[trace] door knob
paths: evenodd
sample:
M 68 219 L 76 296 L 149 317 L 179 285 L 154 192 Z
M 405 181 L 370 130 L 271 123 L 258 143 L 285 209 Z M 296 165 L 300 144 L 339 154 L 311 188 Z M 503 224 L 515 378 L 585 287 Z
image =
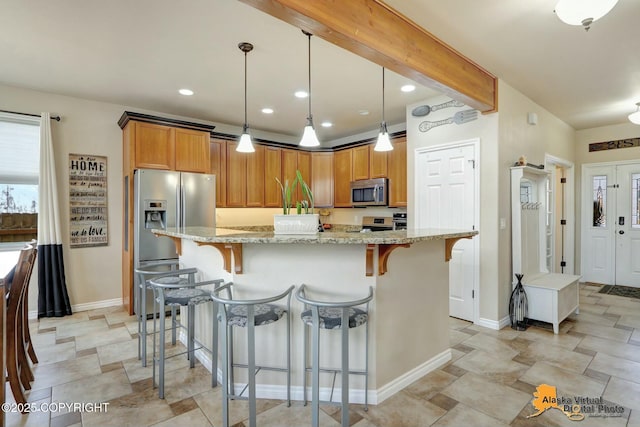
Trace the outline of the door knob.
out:
M 623 235 L 625 233 L 624 230 L 620 230 L 619 233 L 621 235 Z

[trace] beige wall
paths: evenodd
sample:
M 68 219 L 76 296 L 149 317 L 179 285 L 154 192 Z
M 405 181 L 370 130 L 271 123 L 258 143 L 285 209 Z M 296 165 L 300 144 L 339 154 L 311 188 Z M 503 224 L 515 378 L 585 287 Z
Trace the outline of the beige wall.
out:
M 627 123 L 582 130 L 576 131 L 576 144 L 575 148 L 576 170 L 576 212 L 581 213 L 582 193 L 581 189 L 582 169 L 583 165 L 592 163 L 613 162 L 626 162 L 636 160 L 640 162 L 640 147 L 634 147 L 618 149 L 589 152 L 588 147 L 590 143 L 601 142 L 640 137 L 640 126 L 627 122 Z M 581 260 L 581 215 L 577 214 L 577 219 L 576 232 L 576 271 L 580 272 Z
M 512 276 L 511 255 L 511 234 L 510 167 L 524 154 L 530 164 L 545 164 L 545 153 L 575 163 L 575 132 L 573 128 L 504 82 L 500 79 L 499 94 L 499 175 L 497 191 L 499 195 L 499 217 L 506 220 L 507 227 L 499 231 L 499 275 L 497 279 L 499 289 L 497 301 L 498 320 L 508 315 L 508 302 L 511 291 Z M 537 114 L 538 120 L 537 126 L 528 124 L 527 117 L 530 112 Z
M 60 222 L 63 242 L 66 278 L 69 295 L 72 305 L 96 302 L 121 298 L 121 267 L 120 263 L 122 246 L 122 137 L 117 122 L 125 107 L 116 105 L 85 100 L 0 85 L 0 109 L 35 114 L 45 111 L 62 116 L 61 122 L 52 122 L 52 132 L 55 154 L 57 180 L 59 187 Z M 99 155 L 107 157 L 108 173 L 108 219 L 109 245 L 102 247 L 70 249 L 68 243 L 69 224 L 68 195 L 68 155 L 71 153 Z M 30 302 L 31 311 L 37 309 L 35 286 L 31 286 Z
M 499 296 L 497 292 L 498 262 L 498 222 L 497 218 L 498 206 L 498 198 L 496 192 L 498 173 L 498 114 L 479 115 L 477 120 L 463 124 L 451 124 L 433 128 L 426 132 L 419 132 L 418 127 L 423 120 L 434 121 L 445 119 L 457 112 L 468 108 L 451 108 L 440 110 L 423 117 L 412 117 L 411 110 L 421 104 L 434 105 L 450 100 L 445 96 L 438 96 L 407 107 L 407 158 L 409 223 L 412 227 L 415 202 L 415 153 L 416 149 L 479 138 L 480 196 L 480 223 L 476 225 L 479 233 L 480 255 L 480 275 L 479 286 L 480 308 L 479 316 L 481 319 L 498 320 L 497 301 Z

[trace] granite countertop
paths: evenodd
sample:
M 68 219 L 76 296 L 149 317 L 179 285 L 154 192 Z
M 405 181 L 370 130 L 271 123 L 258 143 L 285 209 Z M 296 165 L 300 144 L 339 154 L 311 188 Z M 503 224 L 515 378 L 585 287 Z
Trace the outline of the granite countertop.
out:
M 468 237 L 476 235 L 477 231 L 453 229 L 414 229 L 394 231 L 365 232 L 331 231 L 320 232 L 312 235 L 276 235 L 271 231 L 250 231 L 233 229 L 202 227 L 187 227 L 185 228 L 168 228 L 167 230 L 153 229 L 152 232 L 158 235 L 163 235 L 200 242 L 223 243 L 245 243 L 256 244 L 276 243 L 329 244 L 403 244 L 429 240 L 439 240 Z

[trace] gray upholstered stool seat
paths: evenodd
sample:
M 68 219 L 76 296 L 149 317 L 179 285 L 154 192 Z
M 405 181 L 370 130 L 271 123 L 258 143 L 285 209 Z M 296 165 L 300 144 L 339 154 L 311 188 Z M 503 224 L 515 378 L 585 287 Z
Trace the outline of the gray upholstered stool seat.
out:
M 167 306 L 177 305 L 182 306 L 195 305 L 204 302 L 212 301 L 210 292 L 202 289 L 190 288 L 181 288 L 179 289 L 171 290 L 166 292 L 164 301 Z
M 342 326 L 342 308 L 319 307 L 319 327 L 323 329 L 340 329 Z M 368 319 L 368 314 L 363 310 L 352 307 L 348 309 L 349 321 L 349 328 L 354 328 L 365 324 Z M 309 326 L 313 326 L 312 310 L 310 309 L 302 312 L 301 317 L 304 323 Z
M 254 307 L 254 326 L 266 325 L 277 321 L 287 313 L 287 309 L 283 307 L 273 304 L 256 304 Z M 230 326 L 246 327 L 247 325 L 248 310 L 246 305 L 237 305 L 235 306 L 231 306 L 227 314 L 227 321 Z

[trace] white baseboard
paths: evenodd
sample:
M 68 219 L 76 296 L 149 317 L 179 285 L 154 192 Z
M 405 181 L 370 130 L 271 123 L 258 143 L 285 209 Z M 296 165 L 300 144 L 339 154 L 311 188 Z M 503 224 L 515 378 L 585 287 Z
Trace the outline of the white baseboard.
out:
M 98 301 L 94 302 L 72 305 L 72 311 L 75 312 L 85 311 L 122 305 L 123 303 L 122 298 L 114 298 L 114 299 Z M 31 320 L 37 319 L 38 314 L 37 310 L 30 310 L 28 313 L 28 318 Z
M 447 349 L 419 366 L 383 386 L 377 390 L 368 390 L 368 404 L 377 405 L 427 374 L 437 369 L 452 359 L 451 349 Z M 287 400 L 287 391 L 285 385 L 258 385 L 256 387 L 256 398 Z M 201 349 L 195 351 L 195 356 L 207 370 L 211 371 L 211 356 L 209 352 Z M 349 403 L 365 404 L 365 391 L 361 389 L 351 389 L 349 395 Z M 291 400 L 298 401 L 304 401 L 303 386 L 291 386 Z M 332 392 L 331 388 L 323 387 L 319 391 L 321 400 L 329 400 Z M 341 402 L 341 390 L 338 388 L 333 391 L 333 402 Z M 186 347 L 186 333 L 181 331 L 179 339 Z M 244 383 L 235 386 L 236 393 L 240 393 L 244 387 Z M 217 376 L 219 384 L 223 378 L 220 368 L 218 368 Z M 307 387 L 307 398 L 310 399 L 311 393 L 311 387 Z
M 379 404 L 422 377 L 427 374 L 437 369 L 452 359 L 452 354 L 451 349 L 448 349 L 433 357 L 420 365 L 381 387 L 375 391 L 375 398 L 371 400 L 373 404 Z
M 480 318 L 476 324 L 480 326 L 495 330 L 499 330 L 505 327 L 510 325 L 510 319 L 508 315 L 497 321 L 488 319 Z

